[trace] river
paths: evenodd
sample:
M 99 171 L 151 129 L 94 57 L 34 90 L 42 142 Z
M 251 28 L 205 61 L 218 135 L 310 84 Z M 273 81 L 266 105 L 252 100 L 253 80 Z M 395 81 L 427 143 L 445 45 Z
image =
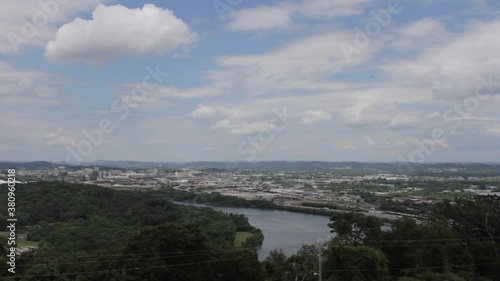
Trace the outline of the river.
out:
M 262 230 L 264 237 L 264 241 L 262 246 L 258 253 L 260 261 L 265 259 L 272 250 L 280 248 L 288 255 L 294 254 L 300 249 L 303 244 L 313 244 L 321 241 L 325 241 L 333 236 L 328 227 L 329 219 L 327 216 L 323 216 L 276 210 L 267 210 L 247 208 L 222 207 L 185 203 L 181 203 L 187 205 L 210 207 L 214 209 L 229 213 L 236 213 L 243 214 L 248 218 L 251 225 Z

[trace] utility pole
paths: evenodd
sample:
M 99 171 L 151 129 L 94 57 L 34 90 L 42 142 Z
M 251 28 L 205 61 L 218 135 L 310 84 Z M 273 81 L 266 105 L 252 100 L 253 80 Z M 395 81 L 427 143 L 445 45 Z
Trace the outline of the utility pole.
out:
M 320 244 L 319 247 L 319 255 L 318 253 L 319 261 L 319 281 L 322 281 L 322 246 L 324 245 Z
M 295 281 L 298 281 L 298 275 L 295 262 L 294 261 L 293 266 L 294 270 L 296 274 Z

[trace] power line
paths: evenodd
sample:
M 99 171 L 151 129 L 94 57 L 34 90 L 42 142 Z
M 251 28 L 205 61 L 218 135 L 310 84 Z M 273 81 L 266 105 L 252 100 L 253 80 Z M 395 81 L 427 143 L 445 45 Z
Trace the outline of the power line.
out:
M 145 257 L 133 260 L 135 261 L 148 260 L 148 261 L 152 260 L 165 259 L 177 258 L 192 257 L 208 255 L 216 253 L 233 253 L 244 252 L 248 250 L 242 250 L 236 249 L 233 251 L 218 251 L 203 253 L 194 254 L 180 255 L 164 255 L 160 254 L 150 253 L 150 257 Z M 57 263 L 58 266 L 64 265 L 83 264 L 102 263 L 102 260 L 88 260 L 80 262 L 62 263 Z M 35 263 L 33 264 L 18 265 L 17 267 L 25 267 L 37 265 L 44 265 L 47 263 Z M 130 259 L 119 259 L 117 260 L 113 260 L 113 262 L 130 261 Z M 6 268 L 11 266 L 6 265 L 4 266 L 0 266 L 0 268 Z M 101 256 L 91 257 L 92 258 L 98 258 Z M 50 258 L 41 258 L 43 259 L 47 259 L 51 260 Z M 139 254 L 142 256 L 144 254 Z M 35 257 L 31 259 L 36 259 Z M 52 259 L 53 261 L 57 259 Z
M 400 240 L 400 244 L 404 241 L 413 242 L 437 242 L 458 241 L 456 242 L 464 241 L 464 242 L 452 244 L 406 244 L 386 245 L 383 243 L 392 243 L 392 240 L 379 240 L 379 244 L 363 242 L 366 243 L 357 246 L 363 246 L 377 248 L 383 248 L 387 247 L 391 248 L 406 247 L 423 247 L 446 246 L 456 246 L 471 245 L 492 244 L 493 241 L 486 239 L 470 239 L 466 240 L 454 239 L 437 239 L 435 240 Z M 296 244 L 290 244 L 282 244 L 282 246 L 296 246 Z M 475 242 L 465 242 L 472 240 L 482 240 Z M 347 246 L 356 246 L 354 245 L 344 244 Z
M 255 250 L 252 248 L 240 248 L 238 249 L 221 249 L 197 251 L 187 251 L 183 252 L 179 251 L 175 252 L 151 253 L 152 252 L 146 253 L 118 254 L 102 255 L 71 256 L 78 258 L 97 258 L 113 256 L 117 256 L 121 257 L 126 256 L 142 256 L 146 255 L 150 256 L 155 255 L 152 257 L 145 257 L 138 260 L 144 260 L 165 259 L 177 257 L 184 257 L 201 256 L 216 253 L 234 253 Z M 448 246 L 463 246 L 463 244 L 444 244 L 422 245 L 415 245 L 361 245 L 361 246 L 398 248 L 403 247 L 425 247 Z M 419 240 L 394 240 L 397 241 L 411 242 L 442 241 L 455 241 L 461 239 L 421 239 Z M 55 259 L 55 257 L 66 257 L 72 255 L 64 255 L 60 256 L 43 256 L 28 258 L 26 259 Z M 83 262 L 67 263 L 57 264 L 60 265 L 68 265 L 86 263 L 95 263 L 102 262 L 98 260 L 92 261 L 93 260 Z M 469 243 L 469 245 L 490 244 L 492 243 L 488 241 L 489 242 L 483 242 Z M 113 262 L 126 261 L 129 259 L 120 259 Z M 44 263 L 39 263 L 35 264 L 31 264 L 30 266 L 35 265 L 44 265 Z M 473 266 L 484 265 L 486 264 L 471 264 Z M 27 265 L 19 265 L 19 267 L 24 266 L 29 266 Z M 391 269 L 394 270 L 403 270 L 401 269 Z M 477 240 L 485 240 L 481 239 L 477 238 Z M 437 269 L 441 267 L 433 267 Z M 393 241 L 389 240 L 387 241 L 391 242 Z M 467 266 L 472 266 L 470 265 L 464 265 Z
M 218 253 L 222 252 L 245 251 L 252 251 L 255 249 L 251 248 L 240 248 L 236 249 L 215 249 L 211 250 L 193 251 L 187 251 L 165 252 L 161 252 L 157 254 L 165 255 L 172 254 L 177 255 L 181 254 L 202 253 Z M 87 258 L 92 258 L 93 256 L 92 255 L 88 255 L 74 256 L 70 254 L 66 254 L 68 255 L 60 255 L 54 256 L 50 255 L 44 256 L 39 256 L 27 258 L 23 259 L 30 260 L 28 259 L 47 258 L 64 257 Z M 121 254 L 102 254 L 104 255 L 97 254 L 93 257 L 101 257 L 124 256 L 132 256 L 147 255 L 151 255 L 152 253 L 153 252 L 149 252 L 145 253 L 141 253 Z
M 458 238 L 440 239 L 425 239 L 403 240 L 380 240 L 376 241 L 380 244 L 364 244 L 360 246 L 381 247 L 409 247 L 418 246 L 422 247 L 429 246 L 435 246 L 440 244 L 418 245 L 420 244 L 407 245 L 385 245 L 382 243 L 390 243 L 397 242 L 401 243 L 408 242 L 434 242 L 457 241 L 462 241 L 479 240 L 485 242 L 475 242 L 467 243 L 468 245 L 483 244 L 490 244 L 493 242 L 491 240 L 479 238 L 472 238 L 462 239 Z M 240 248 L 236 249 L 219 249 L 196 251 L 186 251 L 166 252 L 156 253 L 158 254 L 165 255 L 170 254 L 179 255 L 195 253 L 213 253 L 222 252 L 245 251 L 249 250 L 251 251 L 256 250 L 253 248 Z M 149 255 L 153 254 L 150 252 L 145 253 L 119 254 L 110 254 L 96 255 L 96 257 L 128 256 Z M 69 255 L 45 256 L 39 256 L 31 258 L 26 258 L 24 259 L 47 258 L 63 257 L 88 258 L 93 256 L 91 255 L 75 256 L 68 254 Z M 297 244 L 281 244 L 284 246 L 294 246 Z M 452 246 L 454 244 L 442 244 L 446 246 L 450 245 Z M 464 245 L 462 243 L 455 245 Z M 500 237 L 492 237 L 495 239 Z
M 487 239 L 477 237 L 473 237 L 471 238 L 453 238 L 433 239 L 416 239 L 410 240 L 412 239 L 404 240 L 374 240 L 372 241 L 379 242 L 411 242 L 430 241 L 454 241 L 473 240 L 485 240 Z M 496 239 L 500 239 L 500 236 L 495 236 L 493 237 L 490 238 Z
M 227 259 L 216 260 L 201 262 L 196 262 L 179 264 L 169 265 L 142 267 L 129 268 L 115 269 L 101 270 L 97 271 L 75 272 L 62 273 L 43 275 L 28 275 L 20 276 L 2 277 L 5 278 L 11 279 L 18 278 L 26 278 L 45 277 L 60 276 L 77 275 L 82 274 L 105 273 L 131 271 L 148 269 L 161 268 L 175 267 L 191 265 L 207 264 L 226 261 L 242 260 L 244 259 L 255 258 L 255 256 L 249 256 L 245 257 Z
M 389 271 L 399 271 L 413 269 L 439 269 L 443 267 L 441 266 L 436 266 L 432 267 L 416 267 L 402 268 L 382 269 L 370 269 L 362 270 L 364 269 L 348 270 L 341 270 L 343 269 L 335 270 L 326 270 L 323 272 L 368 272 Z M 500 262 L 495 262 L 493 263 L 484 263 L 478 264 L 448 265 L 451 267 L 467 267 L 471 266 L 488 265 L 493 265 L 500 264 Z
M 36 259 L 41 259 L 58 260 L 55 258 L 60 257 L 87 258 L 86 262 L 60 263 L 58 265 L 85 264 L 99 263 L 102 262 L 99 258 L 106 257 L 123 257 L 127 256 L 131 257 L 138 256 L 147 256 L 137 260 L 145 260 L 166 259 L 178 257 L 188 257 L 208 255 L 218 253 L 235 253 L 249 251 L 253 251 L 256 249 L 250 248 L 239 248 L 237 249 L 222 249 L 198 251 L 184 251 L 156 253 L 143 253 L 121 254 L 98 255 L 74 256 L 69 255 L 53 256 L 38 256 L 29 258 L 25 258 L 25 260 Z M 361 246 L 381 248 L 394 248 L 417 247 L 427 247 L 450 246 L 465 246 L 461 243 L 459 244 L 433 244 L 421 245 L 417 244 L 407 245 L 354 245 L 357 246 Z M 415 242 L 417 241 L 421 242 L 428 241 L 453 241 L 458 239 L 441 239 L 429 240 L 395 240 L 398 241 L 411 241 Z M 467 243 L 467 245 L 473 245 L 492 244 L 488 241 L 486 242 L 481 242 Z M 43 265 L 46 263 L 35 263 L 37 264 L 25 265 L 19 265 L 19 267 L 37 265 Z M 129 259 L 117 259 L 113 262 L 127 261 Z M 9 266 L 1 266 L 0 268 L 4 268 Z M 98 259 L 96 260 L 88 260 L 89 259 Z

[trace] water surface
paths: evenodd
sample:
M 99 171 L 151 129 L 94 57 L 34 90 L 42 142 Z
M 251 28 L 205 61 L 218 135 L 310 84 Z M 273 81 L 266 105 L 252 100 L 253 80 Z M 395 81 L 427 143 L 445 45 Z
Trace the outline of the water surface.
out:
M 280 248 L 288 255 L 295 254 L 303 244 L 312 244 L 330 239 L 333 235 L 327 225 L 330 219 L 326 216 L 316 215 L 277 210 L 266 210 L 249 208 L 222 207 L 185 203 L 181 204 L 189 205 L 210 207 L 214 209 L 229 213 L 238 213 L 247 216 L 251 225 L 262 230 L 264 237 L 264 241 L 262 246 L 258 253 L 261 260 L 268 256 L 271 250 Z

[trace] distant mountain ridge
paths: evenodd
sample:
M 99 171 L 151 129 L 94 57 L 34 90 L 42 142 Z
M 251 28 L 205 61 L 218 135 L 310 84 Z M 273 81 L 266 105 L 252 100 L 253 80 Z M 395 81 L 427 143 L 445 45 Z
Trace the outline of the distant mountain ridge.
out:
M 424 175 L 461 176 L 491 176 L 496 175 L 500 176 L 500 163 L 437 163 L 411 164 L 412 171 L 408 172 L 408 169 L 401 169 L 401 163 L 365 162 L 346 162 L 308 161 L 273 161 L 251 162 L 225 162 L 221 161 L 217 162 L 204 161 L 190 162 L 153 162 L 131 161 L 114 161 L 100 160 L 81 164 L 83 165 L 77 166 L 69 165 L 63 162 L 59 162 L 53 163 L 45 161 L 25 162 L 0 161 L 0 169 L 22 168 L 30 170 L 48 168 L 55 168 L 61 166 L 72 168 L 71 169 L 97 166 L 122 168 L 155 168 L 178 169 L 186 168 L 201 169 L 221 169 L 233 171 L 240 170 L 287 171 L 345 171 L 352 171 L 353 174 L 373 174 L 383 172 L 403 174 Z
M 4 161 L 0 161 L 0 169 L 16 169 L 23 168 L 31 170 L 36 169 L 56 167 L 61 166 L 55 163 L 52 163 L 45 161 L 23 162 L 5 161 Z

